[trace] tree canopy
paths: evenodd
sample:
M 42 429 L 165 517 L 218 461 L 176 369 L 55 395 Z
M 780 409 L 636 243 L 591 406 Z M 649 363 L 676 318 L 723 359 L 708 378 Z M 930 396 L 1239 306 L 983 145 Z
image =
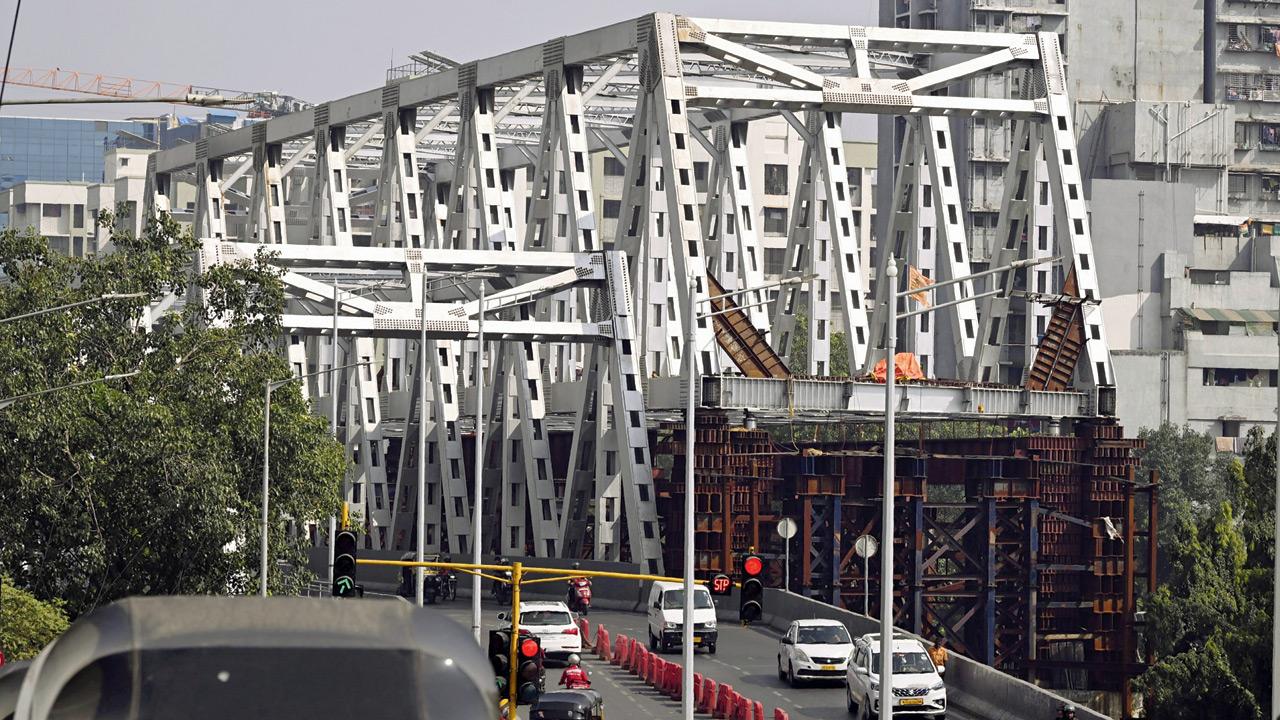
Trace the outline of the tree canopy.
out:
M 1207 436 L 1168 426 L 1147 434 L 1149 443 L 1143 462 L 1162 471 L 1159 541 L 1162 555 L 1160 588 L 1143 602 L 1148 621 L 1146 637 L 1158 661 L 1138 681 L 1148 696 L 1147 717 L 1256 720 L 1269 715 L 1272 578 L 1272 544 L 1274 536 L 1275 439 L 1255 429 L 1247 439 L 1243 463 L 1227 456 L 1214 458 Z
M 266 255 L 190 277 L 196 242 L 168 217 L 149 222 L 139 238 L 111 228 L 115 252 L 87 259 L 68 258 L 51 251 L 43 238 L 10 230 L 0 234 L 0 318 L 116 293 L 145 292 L 147 299 L 107 301 L 0 325 L 0 398 L 138 370 L 137 376 L 49 393 L 0 408 L 0 483 L 7 489 L 0 510 L 0 569 L 39 598 L 60 599 L 72 617 L 117 598 L 138 594 L 242 593 L 257 589 L 264 383 L 291 376 L 280 351 L 283 286 Z M 302 546 L 286 537 L 284 520 L 328 517 L 336 510 L 345 462 L 343 447 L 328 434 L 326 421 L 313 415 L 295 383 L 274 392 L 272 406 L 270 527 L 276 559 L 301 560 Z M 206 303 L 190 299 L 149 327 L 138 321 L 147 302 L 193 285 L 205 290 Z M 289 579 L 273 565 L 271 583 L 280 591 Z
M 58 602 L 42 602 L 24 590 L 14 587 L 8 577 L 0 576 L 0 648 L 4 653 L 6 661 L 28 660 L 33 658 L 51 641 L 68 628 L 68 618 Z

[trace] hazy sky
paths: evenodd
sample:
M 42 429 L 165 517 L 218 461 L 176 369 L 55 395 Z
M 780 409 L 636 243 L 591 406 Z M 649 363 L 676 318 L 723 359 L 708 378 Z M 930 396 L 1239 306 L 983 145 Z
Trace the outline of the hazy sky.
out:
M 383 84 L 387 67 L 406 62 L 408 54 L 425 48 L 459 61 L 478 59 L 659 10 L 691 15 L 846 24 L 874 24 L 877 0 L 737 0 L 733 2 L 694 0 L 660 5 L 646 1 L 494 0 L 367 0 L 363 2 L 324 0 L 24 0 L 11 62 L 14 68 L 57 68 L 241 90 L 273 90 L 314 102 L 342 97 Z M 115 118 L 163 113 L 173 108 L 150 105 L 97 105 L 89 106 L 12 106 L 3 108 L 3 114 Z M 16 0 L 0 0 L 0 48 L 7 39 Z M 8 86 L 5 99 L 50 94 Z M 177 108 L 178 113 L 203 117 L 203 108 Z

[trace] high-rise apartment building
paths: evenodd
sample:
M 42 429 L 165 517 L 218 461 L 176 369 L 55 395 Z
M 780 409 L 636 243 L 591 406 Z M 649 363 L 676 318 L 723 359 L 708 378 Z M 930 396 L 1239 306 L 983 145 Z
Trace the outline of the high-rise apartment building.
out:
M 1280 3 L 1254 0 L 880 0 L 882 25 L 996 32 L 1055 32 L 1064 52 L 1087 194 L 1093 205 L 1093 231 L 1100 265 L 1105 316 L 1118 377 L 1120 413 L 1163 407 L 1130 422 L 1149 425 L 1152 418 L 1179 420 L 1227 437 L 1273 417 L 1259 415 L 1260 401 L 1205 402 L 1204 397 L 1224 386 L 1222 367 L 1238 370 L 1249 380 L 1230 392 L 1263 394 L 1277 362 L 1256 352 L 1259 311 L 1275 312 L 1277 284 L 1274 262 L 1280 226 Z M 990 260 L 1011 140 L 1011 124 L 970 120 L 952 129 L 974 263 Z M 1046 324 L 1047 308 L 1022 302 L 1008 322 L 1000 381 L 1020 385 Z M 1017 97 L 1023 80 L 1016 72 L 989 76 L 970 85 L 971 93 Z M 902 119 L 881 119 L 880 166 L 892 168 L 902 132 Z M 1052 229 L 1043 237 L 1033 217 L 1025 241 L 1057 255 Z M 1051 280 L 1058 267 L 1028 270 L 1022 285 L 1033 292 Z M 1034 214 L 1052 218 L 1051 204 L 1038 203 Z M 1259 272 L 1272 278 L 1268 288 L 1258 288 Z M 883 207 L 892 181 L 880 182 Z M 1236 294 L 1226 290 L 1235 282 L 1243 283 Z M 1212 353 L 1200 353 L 1207 342 L 1215 346 Z M 1204 311 L 1211 297 L 1217 306 Z

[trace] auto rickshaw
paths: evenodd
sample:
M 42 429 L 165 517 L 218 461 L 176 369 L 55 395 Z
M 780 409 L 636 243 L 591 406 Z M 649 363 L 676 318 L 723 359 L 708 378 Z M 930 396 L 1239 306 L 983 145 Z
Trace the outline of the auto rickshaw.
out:
M 602 696 L 594 690 L 562 690 L 543 693 L 530 709 L 530 720 L 604 720 L 604 705 Z

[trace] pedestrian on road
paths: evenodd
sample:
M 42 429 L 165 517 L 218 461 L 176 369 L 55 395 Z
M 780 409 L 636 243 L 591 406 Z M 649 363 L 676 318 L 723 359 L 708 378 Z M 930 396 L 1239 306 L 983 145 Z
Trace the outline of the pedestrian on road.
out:
M 946 640 L 945 636 L 932 644 L 927 652 L 934 665 L 938 668 L 944 668 L 948 659 L 948 653 L 944 646 Z

